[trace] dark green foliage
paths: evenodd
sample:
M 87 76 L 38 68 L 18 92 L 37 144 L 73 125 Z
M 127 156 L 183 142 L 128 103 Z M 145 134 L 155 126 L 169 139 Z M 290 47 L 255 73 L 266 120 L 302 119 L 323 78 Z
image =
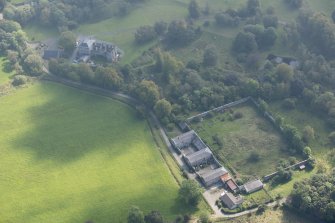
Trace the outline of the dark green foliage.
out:
M 142 26 L 138 28 L 135 33 L 135 39 L 136 43 L 141 44 L 143 44 L 151 41 L 156 37 L 156 33 L 153 27 L 149 26 Z
M 168 24 L 167 23 L 163 21 L 158 21 L 160 22 L 156 22 L 154 25 L 154 29 L 157 35 L 164 35 L 167 29 Z
M 144 221 L 144 217 L 143 212 L 138 208 L 139 207 L 133 206 L 129 209 L 127 222 L 130 223 L 145 223 Z
M 265 28 L 271 27 L 276 28 L 278 27 L 278 17 L 274 15 L 265 15 L 263 18 L 263 23 Z
M 13 80 L 12 84 L 15 86 L 19 86 L 24 84 L 28 81 L 27 80 L 26 76 L 22 75 L 16 75 Z
M 296 107 L 296 100 L 292 98 L 288 98 L 284 100 L 282 104 L 283 107 L 288 110 L 295 109 Z
M 249 162 L 258 162 L 259 161 L 261 157 L 260 157 L 259 153 L 258 153 L 254 151 L 250 154 L 250 155 L 248 159 Z
M 189 16 L 194 19 L 196 19 L 200 17 L 200 9 L 198 4 L 196 0 L 191 0 L 191 3 L 190 1 L 188 9 L 189 13 Z
M 196 29 L 191 26 L 187 25 L 186 21 L 180 20 L 178 21 L 174 21 L 169 24 L 168 29 L 166 36 L 168 43 L 173 46 L 177 46 L 185 44 L 189 44 L 195 40 L 201 33 L 200 27 Z
M 237 27 L 240 23 L 240 19 L 236 14 L 235 16 L 230 14 L 227 12 L 220 12 L 215 15 L 215 20 L 218 25 L 222 27 Z
M 135 90 L 136 96 L 137 97 L 148 106 L 150 107 L 150 108 L 154 106 L 157 101 L 158 101 L 160 96 L 158 86 L 152 81 L 144 80 L 140 82 Z
M 67 31 L 62 33 L 61 32 L 61 36 L 58 43 L 63 48 L 66 53 L 68 53 L 72 52 L 75 48 L 76 40 L 76 36 L 73 32 L 69 31 Z
M 152 211 L 146 215 L 145 214 L 145 218 L 144 216 L 145 223 L 164 223 L 163 216 L 159 213 L 161 212 L 156 211 Z
M 257 50 L 257 43 L 254 34 L 247 32 L 239 32 L 235 39 L 233 43 L 233 51 L 237 53 L 250 53 Z
M 186 180 L 182 182 L 179 192 L 179 195 L 182 201 L 189 205 L 196 206 L 198 203 L 201 197 L 201 191 L 199 185 L 196 181 L 192 180 Z
M 203 56 L 203 64 L 206 66 L 215 66 L 217 64 L 219 55 L 218 54 L 214 47 L 209 47 L 211 48 L 206 49 Z
M 335 131 L 333 132 L 331 132 L 328 137 L 330 142 L 331 142 L 331 144 L 335 146 Z
M 157 116 L 162 119 L 170 116 L 172 110 L 172 106 L 171 106 L 170 102 L 165 99 L 160 99 L 162 100 L 157 101 L 154 107 L 154 110 Z
M 291 8 L 296 9 L 300 8 L 301 7 L 302 7 L 304 0 L 284 0 L 284 2 L 288 4 Z
M 299 29 L 302 39 L 309 43 L 323 55 L 329 58 L 334 58 L 335 42 L 335 26 L 333 22 L 324 14 L 320 13 L 316 13 L 304 12 L 305 13 L 300 13 L 298 21 L 299 23 Z
M 291 194 L 292 202 L 292 206 L 302 212 L 310 214 L 315 216 L 330 223 L 335 221 L 335 202 L 334 198 L 335 186 L 335 173 L 334 171 L 329 175 L 321 174 L 314 175 L 311 179 L 307 179 L 300 182 L 294 184 L 294 188 Z

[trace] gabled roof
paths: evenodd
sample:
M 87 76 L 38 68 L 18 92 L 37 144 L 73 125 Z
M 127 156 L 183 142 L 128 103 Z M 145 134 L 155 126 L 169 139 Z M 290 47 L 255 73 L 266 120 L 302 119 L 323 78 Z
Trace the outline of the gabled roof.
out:
M 247 193 L 263 188 L 263 183 L 259 180 L 255 180 L 248 182 L 243 185 L 245 190 Z
M 228 172 L 224 167 L 222 167 L 212 170 L 206 172 L 202 174 L 199 174 L 199 175 L 203 180 L 206 183 L 211 181 L 217 178 L 221 178 L 220 177 Z
M 189 161 L 190 164 L 191 162 L 192 166 L 194 162 L 195 163 L 201 160 L 207 159 L 211 158 L 213 154 L 212 153 L 210 149 L 209 148 L 205 148 L 205 149 L 200 150 L 191 154 L 187 156 L 184 157 Z
M 232 194 L 228 192 L 223 192 L 225 193 L 222 193 L 220 198 L 227 207 L 231 209 L 232 208 L 235 206 L 240 204 L 243 203 L 243 198 L 239 196 L 236 197 Z
M 191 144 L 194 137 L 196 136 L 194 131 L 192 129 L 191 131 L 184 133 L 172 139 L 172 140 L 176 146 L 180 149 L 181 149 L 180 147 Z
M 230 190 L 234 191 L 238 189 L 238 187 L 236 183 L 231 179 L 226 182 L 228 187 L 229 187 Z

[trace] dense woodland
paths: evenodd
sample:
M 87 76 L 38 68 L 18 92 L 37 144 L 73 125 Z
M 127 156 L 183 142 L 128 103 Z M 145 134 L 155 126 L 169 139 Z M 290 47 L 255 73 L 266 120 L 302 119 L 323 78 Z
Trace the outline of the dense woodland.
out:
M 204 111 L 247 96 L 260 99 L 263 109 L 267 112 L 267 103 L 283 99 L 286 109 L 294 109 L 297 104 L 302 104 L 318 114 L 322 115 L 331 129 L 335 131 L 335 98 L 334 94 L 335 78 L 335 12 L 332 17 L 321 13 L 300 9 L 304 0 L 282 0 L 293 10 L 299 10 L 299 15 L 296 21 L 281 25 L 283 30 L 279 36 L 279 20 L 272 7 L 262 11 L 258 0 L 248 0 L 244 7 L 220 12 L 213 15 L 215 25 L 221 28 L 243 26 L 242 30 L 236 36 L 231 47 L 231 54 L 243 70 L 233 70 L 219 63 L 219 54 L 214 45 L 205 50 L 201 62 L 191 58 L 181 61 L 170 52 L 188 45 L 202 36 L 202 26 L 214 25 L 207 22 L 199 26 L 197 22 L 200 16 L 212 14 L 209 8 L 200 8 L 196 0 L 191 0 L 188 8 L 189 12 L 187 19 L 169 22 L 160 21 L 151 26 L 144 26 L 137 29 L 134 35 L 134 42 L 139 45 L 145 44 L 159 37 L 160 43 L 144 53 L 143 57 L 152 58 L 153 64 L 141 66 L 139 60 L 123 66 L 117 65 L 93 68 L 85 64 L 72 64 L 67 59 L 51 60 L 49 64 L 50 73 L 77 81 L 127 93 L 141 100 L 149 109 L 153 109 L 162 122 L 168 129 L 194 111 Z M 115 0 L 101 0 L 97 1 L 87 0 L 38 1 L 28 9 L 22 10 L 1 0 L 0 5 L 7 20 L 0 21 L 0 51 L 6 54 L 12 67 L 18 75 L 38 76 L 43 73 L 43 64 L 41 58 L 26 45 L 26 37 L 21 27 L 32 21 L 39 21 L 44 26 L 56 25 L 60 32 L 75 29 L 79 24 L 112 16 L 126 16 L 136 4 L 140 4 L 140 0 L 119 1 Z M 304 212 L 314 213 L 319 217 L 331 222 L 335 220 L 334 176 L 317 175 L 310 180 L 296 185 L 292 195 L 292 206 Z M 298 53 L 299 66 L 295 69 L 285 63 L 279 64 L 262 60 L 260 54 L 272 48 L 277 41 L 281 41 Z M 307 129 L 303 133 L 285 123 L 281 117 L 276 117 L 277 124 L 284 127 L 285 136 L 292 148 L 308 157 L 311 152 L 306 152 L 313 130 Z M 329 143 L 335 145 L 335 132 L 329 134 Z M 116 6 L 110 15 L 111 6 Z

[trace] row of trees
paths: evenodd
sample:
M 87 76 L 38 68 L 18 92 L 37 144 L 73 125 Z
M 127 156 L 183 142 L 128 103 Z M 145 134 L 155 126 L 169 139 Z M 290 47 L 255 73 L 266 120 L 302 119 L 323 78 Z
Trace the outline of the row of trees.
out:
M 200 36 L 202 32 L 200 27 L 197 28 L 189 24 L 184 20 L 180 20 L 178 21 L 173 21 L 169 24 L 162 21 L 154 23 L 154 26 L 142 26 L 137 29 L 135 33 L 135 42 L 138 44 L 144 44 L 151 41 L 160 36 L 165 39 L 166 43 L 170 46 L 178 46 L 182 45 L 189 44 L 195 40 Z
M 6 52 L 7 57 L 9 61 L 10 69 L 15 71 L 15 74 L 20 75 L 27 74 L 31 76 L 37 76 L 43 74 L 43 62 L 40 56 L 31 48 L 26 44 L 27 39 L 25 34 L 22 30 L 20 25 L 14 21 L 6 20 L 0 20 L 0 52 Z
M 35 0 L 33 4 L 27 4 L 23 7 L 16 7 L 13 5 L 8 3 L 4 10 L 4 16 L 8 19 L 14 20 L 24 25 L 33 20 L 45 26 L 56 26 L 60 30 L 64 31 L 68 29 L 75 29 L 80 23 L 102 19 L 115 15 L 116 16 L 122 16 L 128 13 L 133 4 L 140 2 L 144 2 L 144 0 L 129 0 L 125 1 L 109 0 L 97 0 L 93 1 L 81 0 L 75 1 L 69 0 L 51 1 Z

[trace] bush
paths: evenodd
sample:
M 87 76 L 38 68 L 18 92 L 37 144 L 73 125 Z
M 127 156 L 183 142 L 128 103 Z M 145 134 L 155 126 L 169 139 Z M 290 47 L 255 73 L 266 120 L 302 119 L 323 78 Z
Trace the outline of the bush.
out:
M 259 153 L 258 153 L 255 151 L 251 152 L 251 153 L 248 158 L 248 161 L 251 162 L 258 162 L 259 161 L 261 157 L 260 157 Z
M 15 86 L 19 86 L 25 84 L 26 84 L 27 81 L 27 77 L 23 75 L 16 75 L 13 80 L 12 84 Z
M 282 105 L 285 109 L 291 110 L 296 108 L 296 100 L 291 98 L 286 98 L 288 99 L 285 99 Z
M 234 119 L 239 119 L 243 117 L 243 113 L 239 112 L 235 112 L 237 113 L 234 113 Z

